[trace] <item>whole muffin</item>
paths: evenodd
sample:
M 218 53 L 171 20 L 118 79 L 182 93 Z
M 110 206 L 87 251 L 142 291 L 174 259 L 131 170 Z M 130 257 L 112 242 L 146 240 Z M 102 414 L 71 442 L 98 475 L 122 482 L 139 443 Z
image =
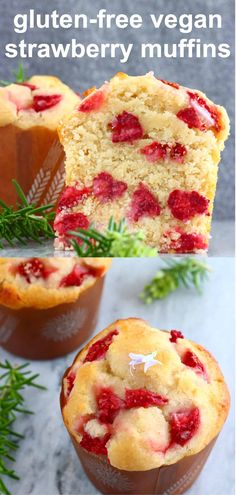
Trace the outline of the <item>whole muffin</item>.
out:
M 40 204 L 44 201 L 50 203 L 56 201 L 64 184 L 64 153 L 58 138 L 57 127 L 61 119 L 72 112 L 74 106 L 80 102 L 81 98 L 57 78 L 52 76 L 35 76 L 20 84 L 11 84 L 0 89 L 0 103 L 1 107 L 0 122 L 1 174 L 0 198 L 9 204 L 14 204 L 16 200 L 16 195 L 10 181 L 15 178 L 20 184 L 29 201 Z
M 110 260 L 100 259 L 62 258 L 14 258 L 1 258 L 0 263 L 0 344 L 7 350 L 21 356 L 32 359 L 43 359 L 56 357 L 67 353 L 77 348 L 89 338 L 96 324 L 98 312 L 103 286 L 104 276 L 110 265 Z
M 86 471 L 91 479 L 99 489 L 105 493 L 183 493 L 193 482 L 199 473 L 227 417 L 230 402 L 228 390 L 218 365 L 209 352 L 199 345 L 184 338 L 181 332 L 176 330 L 169 332 L 152 328 L 144 321 L 133 317 L 126 320 L 118 320 L 94 338 L 77 356 L 73 364 L 66 372 L 63 381 L 61 400 L 63 419 Z M 121 480 L 127 483 L 125 489 Z M 96 478 L 96 465 L 98 473 Z
M 224 108 L 214 103 L 200 91 L 158 79 L 151 73 L 134 77 L 119 73 L 100 88 L 92 91 L 59 127 L 59 136 L 65 150 L 66 188 L 62 195 L 54 226 L 58 236 L 57 246 L 61 247 L 66 246 L 66 230 L 71 230 L 75 227 L 87 228 L 91 222 L 101 230 L 105 229 L 111 216 L 118 222 L 125 217 L 129 230 L 136 231 L 142 230 L 145 234 L 147 242 L 162 252 L 202 252 L 207 251 L 220 156 L 229 133 L 229 119 Z

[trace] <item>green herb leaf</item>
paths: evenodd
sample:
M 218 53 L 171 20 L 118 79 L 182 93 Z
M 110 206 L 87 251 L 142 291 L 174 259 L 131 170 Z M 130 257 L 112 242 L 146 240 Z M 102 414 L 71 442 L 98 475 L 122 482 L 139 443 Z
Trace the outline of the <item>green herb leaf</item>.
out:
M 157 250 L 145 245 L 145 235 L 141 232 L 128 232 L 125 224 L 125 220 L 122 220 L 118 223 L 114 222 L 113 218 L 111 217 L 107 228 L 103 234 L 92 226 L 87 230 L 78 228 L 76 231 L 67 232 L 75 238 L 70 240 L 70 241 L 77 255 L 81 257 L 153 257 L 157 256 Z
M 170 293 L 176 291 L 179 287 L 194 288 L 200 293 L 202 288 L 203 283 L 207 277 L 210 270 L 209 266 L 198 259 L 190 257 L 178 262 L 173 259 L 168 259 L 165 261 L 168 266 L 167 268 L 163 268 L 159 270 L 149 284 L 145 286 L 143 291 L 140 295 L 140 297 L 146 304 L 150 304 L 155 300 L 166 298 Z
M 10 246 L 14 246 L 17 241 L 22 245 L 26 245 L 28 241 L 33 240 L 36 242 L 41 243 L 43 239 L 46 240 L 56 237 L 52 227 L 52 223 L 55 217 L 55 212 L 52 210 L 55 205 L 50 204 L 38 207 L 33 203 L 29 203 L 19 184 L 13 179 L 12 181 L 18 197 L 18 202 L 15 207 L 6 205 L 6 203 L 0 199 L 0 249 L 4 247 L 4 242 L 9 244 Z
M 14 71 L 13 74 L 15 77 L 15 82 L 17 83 L 21 83 L 25 81 L 26 79 L 24 69 L 22 62 L 20 62 L 18 66 L 18 67 L 17 71 Z
M 19 62 L 18 67 L 19 68 L 15 71 L 13 71 L 14 80 L 12 81 L 10 81 L 0 80 L 0 86 L 7 86 L 14 83 L 23 83 L 26 79 L 26 78 L 23 65 L 22 62 Z
M 43 390 L 47 390 L 43 387 L 34 381 L 40 376 L 37 374 L 32 374 L 28 369 L 29 363 L 19 366 L 12 366 L 10 362 L 6 360 L 4 362 L 0 362 L 0 370 L 2 373 L 0 376 L 0 494 L 11 495 L 4 481 L 5 477 L 9 477 L 15 480 L 19 480 L 17 473 L 13 470 L 9 468 L 9 461 L 14 462 L 15 460 L 11 453 L 15 451 L 19 448 L 19 440 L 25 437 L 12 429 L 15 420 L 19 414 L 32 414 L 32 412 L 25 409 L 24 404 L 25 400 L 21 392 L 28 387 L 34 387 Z

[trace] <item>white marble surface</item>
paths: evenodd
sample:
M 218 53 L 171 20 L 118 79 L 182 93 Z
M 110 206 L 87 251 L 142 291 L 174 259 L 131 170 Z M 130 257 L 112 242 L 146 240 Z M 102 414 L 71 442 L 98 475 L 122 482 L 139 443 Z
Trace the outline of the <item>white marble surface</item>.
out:
M 215 355 L 221 366 L 232 394 L 234 389 L 233 312 L 233 258 L 216 258 L 208 260 L 213 270 L 201 296 L 194 291 L 180 290 L 162 302 L 157 302 L 147 307 L 139 300 L 138 295 L 146 283 L 161 264 L 161 260 L 125 260 L 121 259 L 115 260 L 107 278 L 97 331 L 119 317 L 140 316 L 149 320 L 151 324 L 164 328 L 181 328 L 186 336 L 204 345 Z M 25 436 L 17 453 L 15 468 L 22 479 L 18 482 L 11 481 L 7 484 L 13 495 L 94 495 L 98 493 L 85 476 L 62 423 L 58 400 L 61 377 L 67 365 L 71 363 L 74 355 L 48 362 L 31 362 L 32 371 L 40 372 L 40 382 L 47 386 L 48 390 L 43 392 L 32 389 L 26 396 L 27 406 L 35 411 L 35 415 L 18 419 L 17 427 Z M 192 488 L 188 491 L 188 495 L 234 495 L 234 416 L 232 408 L 230 415 L 213 451 L 201 475 Z M 6 357 L 17 364 L 23 361 L 10 355 L 0 349 L 1 359 Z
M 232 220 L 224 221 L 213 221 L 212 228 L 212 235 L 208 255 L 211 256 L 234 256 L 234 223 Z M 19 246 L 12 248 L 6 246 L 4 249 L 0 249 L 0 257 L 17 257 L 38 256 L 42 257 L 57 256 L 72 256 L 74 251 L 55 251 L 53 247 L 53 241 L 47 241 L 41 245 L 33 242 L 28 244 L 26 247 Z

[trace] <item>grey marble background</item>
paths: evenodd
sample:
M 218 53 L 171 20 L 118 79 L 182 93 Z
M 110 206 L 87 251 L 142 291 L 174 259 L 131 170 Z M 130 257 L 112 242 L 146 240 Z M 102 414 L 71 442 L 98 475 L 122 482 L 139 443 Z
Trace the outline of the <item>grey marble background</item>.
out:
M 48 43 L 69 42 L 74 36 L 81 43 L 132 43 L 137 44 L 150 42 L 171 43 L 177 42 L 182 38 L 200 38 L 203 43 L 229 43 L 232 48 L 231 58 L 201 59 L 141 59 L 137 47 L 133 52 L 132 56 L 127 64 L 122 64 L 117 60 L 108 58 L 104 59 L 91 59 L 87 58 L 75 60 L 67 59 L 41 59 L 36 58 L 23 60 L 28 75 L 36 73 L 52 73 L 60 77 L 77 91 L 81 92 L 91 85 L 100 85 L 103 81 L 108 79 L 117 71 L 125 71 L 132 75 L 136 75 L 153 70 L 161 78 L 181 83 L 190 87 L 201 89 L 215 102 L 224 105 L 229 113 L 232 123 L 234 116 L 234 4 L 233 0 L 177 0 L 116 0 L 110 1 L 84 0 L 43 0 L 39 2 L 28 0 L 0 0 L 0 78 L 6 79 L 11 77 L 13 71 L 17 65 L 17 60 L 4 57 L 4 47 L 6 43 L 15 43 L 23 39 L 27 42 Z M 15 34 L 13 30 L 13 19 L 15 14 L 27 12 L 29 8 L 34 8 L 36 12 L 46 13 L 56 9 L 61 13 L 83 13 L 94 16 L 100 8 L 105 8 L 111 13 L 141 14 L 145 21 L 142 29 L 134 30 L 129 29 L 121 30 L 114 28 L 110 30 L 100 30 L 96 28 L 78 31 L 72 29 L 68 30 L 34 30 L 25 34 Z M 179 33 L 178 29 L 165 29 L 155 30 L 147 20 L 149 13 L 174 13 L 178 15 L 185 13 L 218 13 L 223 15 L 223 29 L 201 30 L 194 29 L 190 34 Z M 229 219 L 234 217 L 234 130 L 232 125 L 231 137 L 226 146 L 221 163 L 215 210 L 214 214 L 216 219 Z
M 234 260 L 229 258 L 212 258 L 208 261 L 212 269 L 209 279 L 201 296 L 194 291 L 181 289 L 162 302 L 156 302 L 146 307 L 138 298 L 139 294 L 161 264 L 161 260 L 114 260 L 106 281 L 99 322 L 95 331 L 99 331 L 116 319 L 132 316 L 143 317 L 154 326 L 167 329 L 180 328 L 187 337 L 197 341 L 210 350 L 220 364 L 232 396 L 232 406 L 228 419 L 201 475 L 186 495 L 234 495 L 234 413 L 233 409 L 234 381 L 234 334 L 233 321 L 234 281 Z M 10 481 L 8 486 L 13 495 L 94 495 L 99 494 L 86 478 L 62 422 L 59 406 L 60 381 L 65 369 L 72 361 L 74 354 L 57 360 L 45 362 L 31 362 L 31 369 L 40 374 L 40 382 L 49 389 L 45 392 L 33 390 L 26 393 L 26 406 L 36 412 L 34 416 L 18 418 L 16 427 L 27 437 L 21 443 L 16 459 L 15 468 L 22 479 L 18 482 Z M 0 359 L 8 358 L 13 363 L 19 363 L 23 361 L 0 349 Z

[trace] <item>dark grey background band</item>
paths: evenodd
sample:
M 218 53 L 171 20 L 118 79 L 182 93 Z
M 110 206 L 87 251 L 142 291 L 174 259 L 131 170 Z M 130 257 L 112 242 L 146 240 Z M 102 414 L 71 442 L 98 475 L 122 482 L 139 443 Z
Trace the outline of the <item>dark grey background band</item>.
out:
M 23 60 L 28 75 L 49 73 L 57 75 L 77 91 L 81 92 L 93 85 L 99 86 L 103 81 L 109 79 L 116 71 L 123 71 L 133 75 L 141 74 L 153 70 L 158 77 L 172 81 L 202 90 L 214 101 L 225 106 L 233 123 L 234 116 L 234 0 L 108 0 L 82 0 L 42 0 L 38 1 L 24 0 L 0 0 L 0 79 L 9 79 L 18 63 L 17 59 L 9 59 L 4 56 L 4 48 L 6 43 L 18 43 L 23 38 L 26 42 L 45 43 L 68 43 L 73 38 L 77 38 L 78 42 L 85 44 L 92 43 L 134 43 L 135 47 L 129 60 L 126 64 L 120 63 L 118 59 L 105 58 L 61 59 L 40 59 L 36 57 Z M 142 29 L 119 29 L 115 28 L 102 30 L 91 26 L 86 30 L 71 29 L 67 30 L 45 30 L 35 29 L 24 34 L 15 34 L 13 28 L 13 18 L 16 13 L 26 13 L 30 8 L 34 8 L 36 12 L 46 13 L 56 9 L 61 13 L 84 13 L 94 17 L 100 8 L 106 8 L 109 13 L 125 13 L 129 15 L 136 13 L 143 15 L 144 23 Z M 227 43 L 231 45 L 231 56 L 227 58 L 181 58 L 141 59 L 138 47 L 141 43 L 178 43 L 181 38 L 198 38 L 205 43 Z M 214 217 L 218 219 L 229 219 L 234 217 L 234 131 L 232 123 L 231 128 L 231 136 L 224 151 L 220 169 Z M 176 15 L 185 14 L 211 13 L 222 14 L 223 18 L 223 29 L 195 29 L 189 34 L 181 33 L 177 28 L 171 29 L 162 28 L 155 30 L 147 20 L 150 13 L 157 14 L 171 13 Z

